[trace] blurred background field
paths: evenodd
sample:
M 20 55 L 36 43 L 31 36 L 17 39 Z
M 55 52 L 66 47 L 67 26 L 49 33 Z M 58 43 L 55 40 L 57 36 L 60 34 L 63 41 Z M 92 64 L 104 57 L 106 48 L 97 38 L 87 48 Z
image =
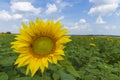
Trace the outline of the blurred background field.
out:
M 66 45 L 65 52 L 66 56 L 64 61 L 59 61 L 57 65 L 51 64 L 49 64 L 49 68 L 48 68 L 43 76 L 44 78 L 45 76 L 46 80 L 120 80 L 120 37 L 101 36 L 73 36 L 71 37 L 72 41 Z M 31 78 L 30 75 L 26 76 L 25 73 L 25 71 L 26 67 L 18 68 L 14 64 L 14 62 L 18 55 L 16 54 L 14 54 L 13 50 L 9 47 L 11 47 L 10 42 L 14 41 L 15 34 L 0 34 L 0 80 L 40 80 L 42 79 L 42 75 L 39 70 L 35 75 L 35 76 Z

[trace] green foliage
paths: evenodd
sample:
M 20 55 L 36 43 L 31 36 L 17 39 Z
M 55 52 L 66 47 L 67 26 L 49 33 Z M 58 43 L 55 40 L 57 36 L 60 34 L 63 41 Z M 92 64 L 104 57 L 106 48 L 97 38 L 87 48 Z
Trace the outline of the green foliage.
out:
M 0 80 L 8 80 L 8 75 L 4 72 L 0 72 Z
M 115 66 L 116 64 L 120 66 L 120 38 L 116 38 L 115 36 L 115 38 L 105 37 L 93 37 L 93 39 L 91 39 L 91 37 L 82 36 L 82 37 L 75 36 L 73 37 L 72 38 L 73 41 L 67 45 L 66 52 L 67 54 L 68 52 L 67 58 L 72 64 L 79 73 L 81 79 L 84 80 L 119 80 L 120 76 L 120 67 Z M 88 44 L 93 43 L 97 46 L 93 47 L 92 47 Z
M 61 61 L 59 61 L 57 65 L 53 64 L 49 64 L 49 68 L 47 69 L 46 70 L 44 74 L 41 74 L 38 70 L 34 77 L 31 77 L 30 74 L 27 76 L 25 74 L 26 66 L 21 68 L 17 68 L 14 64 L 14 62 L 18 55 L 14 53 L 10 47 L 10 42 L 14 40 L 14 35 L 10 34 L 0 34 L 0 80 L 42 80 L 43 77 L 44 79 L 45 80 L 119 80 L 120 78 L 120 38 L 118 37 L 102 37 L 78 36 L 72 36 L 72 42 L 68 43 L 66 46 L 65 51 L 66 57 L 65 55 L 65 60 Z M 96 45 L 92 46 L 90 45 L 91 43 Z
M 6 32 L 6 34 L 11 34 L 11 32 Z
M 9 31 L 7 32 L 1 32 L 0 34 L 11 34 L 11 32 Z
M 79 77 L 79 74 L 78 73 L 75 69 L 71 64 L 69 61 L 65 60 L 66 61 L 61 61 L 61 64 L 65 69 L 66 70 L 75 77 Z
M 60 71 L 61 80 L 75 80 L 75 78 L 73 76 L 62 71 Z

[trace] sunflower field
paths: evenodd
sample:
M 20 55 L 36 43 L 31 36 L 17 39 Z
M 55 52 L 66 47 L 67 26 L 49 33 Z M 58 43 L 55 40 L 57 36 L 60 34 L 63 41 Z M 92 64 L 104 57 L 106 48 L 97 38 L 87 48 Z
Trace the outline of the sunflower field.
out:
M 25 75 L 26 69 L 26 65 L 25 67 L 17 68 L 17 66 L 13 64 L 18 56 L 18 54 L 14 54 L 15 52 L 10 48 L 11 46 L 10 42 L 14 41 L 15 35 L 11 34 L 0 34 L 0 80 L 120 80 L 120 37 L 99 36 L 73 36 L 71 37 L 72 41 L 67 44 L 65 50 L 64 48 L 65 54 L 64 60 L 58 61 L 58 64 L 53 64 L 49 63 L 49 66 L 42 75 L 39 69 L 36 74 L 32 77 L 29 75 L 31 75 L 30 72 L 27 76 Z

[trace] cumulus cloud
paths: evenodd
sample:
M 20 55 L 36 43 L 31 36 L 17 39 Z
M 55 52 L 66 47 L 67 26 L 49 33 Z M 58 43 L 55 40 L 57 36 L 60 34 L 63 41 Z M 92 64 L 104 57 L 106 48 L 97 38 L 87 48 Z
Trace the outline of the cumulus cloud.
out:
M 81 31 L 89 31 L 90 29 L 90 24 L 88 23 L 84 24 L 84 25 L 79 23 L 75 23 L 73 28 L 72 26 L 70 29 L 75 29 Z
M 87 30 L 88 30 L 90 26 L 89 23 L 87 23 L 86 19 L 82 18 L 79 20 L 79 21 L 72 24 L 71 23 L 72 26 L 71 27 L 67 27 L 68 29 L 73 30 L 84 30 L 82 31 Z
M 35 14 L 39 14 L 41 12 L 41 8 L 36 8 L 30 3 L 32 2 L 15 2 L 11 3 L 11 8 L 13 12 L 30 12 Z
M 73 30 L 78 30 L 79 28 L 78 24 L 80 23 L 77 22 L 75 23 L 70 27 L 67 27 L 68 29 Z
M 120 16 L 120 11 L 117 11 L 115 14 L 118 16 Z
M 12 25 L 10 29 L 9 30 L 13 33 L 18 33 L 19 31 L 19 27 L 16 25 Z
M 88 13 L 89 14 L 94 14 L 101 15 L 105 15 L 110 14 L 116 11 L 119 6 L 120 2 L 120 0 L 90 0 L 88 1 L 94 4 L 94 5 L 95 6 L 91 7 Z
M 80 18 L 79 23 L 82 24 L 86 23 L 86 20 L 85 19 L 81 19 Z
M 61 0 L 55 0 L 54 3 L 55 4 L 49 3 L 47 3 L 46 8 L 47 6 L 46 14 L 51 14 L 56 12 L 60 12 L 64 9 L 66 8 L 64 7 L 71 7 L 73 5 L 71 4 L 67 1 Z
M 61 20 L 65 19 L 64 18 L 64 16 L 60 16 L 56 21 Z
M 97 24 L 102 24 L 107 23 L 101 18 L 103 17 L 99 16 L 98 17 L 96 21 Z
M 63 8 L 64 9 L 66 7 L 71 7 L 73 5 L 68 2 L 66 2 L 62 0 L 55 0 L 55 2 L 58 8 L 58 11 L 61 12 Z
M 13 16 L 12 14 L 12 18 L 16 19 L 20 19 L 24 17 L 20 14 L 14 14 Z
M 52 4 L 48 3 L 47 6 L 46 14 L 49 14 L 57 12 L 58 9 L 56 5 L 54 4 Z
M 84 32 L 88 33 L 92 31 L 90 24 L 86 22 L 86 20 L 82 18 L 83 19 L 81 19 L 77 22 L 72 25 L 72 27 L 67 28 L 70 30 L 75 30 L 73 31 L 77 32 L 75 31 L 80 32 L 86 33 Z
M 12 15 L 8 13 L 10 12 L 3 10 L 1 11 L 0 12 L 0 20 L 9 21 L 7 20 L 16 19 L 14 20 L 18 19 L 22 19 L 24 17 L 20 14 L 12 14 Z
M 74 26 L 69 29 L 76 29 L 80 30 L 87 29 L 89 25 L 86 21 L 85 19 L 81 18 L 78 22 L 74 23 Z
M 88 23 L 81 24 L 79 21 L 77 22 L 72 25 L 71 24 L 71 28 L 70 26 L 66 28 L 68 28 L 68 29 L 71 33 L 72 34 L 79 34 L 84 35 L 82 34 L 86 35 L 89 34 L 93 32 L 90 24 Z
M 112 30 L 117 29 L 117 26 L 105 26 L 105 28 L 104 26 L 105 30 Z
M 115 11 L 118 6 L 118 4 L 103 4 L 105 5 L 101 5 L 94 7 L 92 7 L 88 13 L 89 14 L 99 14 L 104 15 Z
M 25 19 L 22 19 L 23 22 L 29 22 L 29 19 L 23 18 Z
M 0 19 L 2 20 L 9 21 L 7 20 L 11 19 L 11 15 L 10 14 L 9 15 L 7 11 L 3 10 L 1 11 L 0 12 Z
M 116 3 L 114 4 L 119 3 L 120 3 L 120 0 L 89 0 L 89 2 L 91 2 L 97 5 L 104 4 L 111 4 Z
M 61 0 L 56 0 L 56 3 L 61 3 Z

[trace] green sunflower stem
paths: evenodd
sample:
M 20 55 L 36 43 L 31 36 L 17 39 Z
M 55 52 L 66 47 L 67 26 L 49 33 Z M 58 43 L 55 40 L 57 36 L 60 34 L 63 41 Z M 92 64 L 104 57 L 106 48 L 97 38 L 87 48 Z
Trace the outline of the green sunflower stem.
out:
M 42 80 L 47 80 L 47 78 L 46 69 L 42 74 Z

